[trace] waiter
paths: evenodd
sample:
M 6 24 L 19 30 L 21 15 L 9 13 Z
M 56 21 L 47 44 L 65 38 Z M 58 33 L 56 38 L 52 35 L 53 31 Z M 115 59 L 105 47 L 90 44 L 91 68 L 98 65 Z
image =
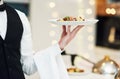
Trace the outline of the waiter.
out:
M 58 54 L 60 54 L 63 49 L 64 51 L 65 46 L 74 38 L 76 34 L 83 26 L 78 26 L 72 31 L 70 31 L 70 26 L 66 27 L 66 26 L 61 27 L 63 28 L 63 31 L 60 39 L 58 43 L 58 44 L 52 46 L 48 48 L 41 51 L 36 52 L 38 53 L 33 54 L 34 52 L 32 48 L 32 42 L 30 26 L 27 18 L 24 13 L 20 12 L 20 11 L 13 8 L 8 5 L 1 0 L 0 1 L 0 79 L 25 79 L 24 74 L 24 73 L 28 75 L 32 74 L 37 71 L 37 70 L 41 68 L 52 67 L 52 61 L 49 60 L 50 56 L 53 56 L 53 58 Z M 48 79 L 48 78 L 49 77 L 45 77 L 43 73 L 49 72 L 49 70 L 50 68 L 46 69 L 41 69 L 40 71 L 42 75 L 41 76 L 42 79 Z M 49 62 L 48 66 L 44 66 L 48 63 Z M 36 65 L 39 63 L 41 65 Z M 53 77 L 49 78 L 50 79 L 53 79 L 51 78 Z M 50 72 L 49 74 L 51 74 Z

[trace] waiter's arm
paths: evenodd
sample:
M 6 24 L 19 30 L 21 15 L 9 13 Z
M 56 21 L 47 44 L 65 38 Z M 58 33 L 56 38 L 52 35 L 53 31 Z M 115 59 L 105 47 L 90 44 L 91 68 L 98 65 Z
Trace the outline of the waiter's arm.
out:
M 32 40 L 31 31 L 30 24 L 25 14 L 19 11 L 17 11 L 20 17 L 23 24 L 23 31 L 24 29 L 22 38 L 21 43 L 21 63 L 23 68 L 24 74 L 25 72 L 28 76 L 29 75 L 37 71 L 38 69 L 36 68 L 38 68 L 36 64 L 38 63 L 35 61 L 42 61 L 41 64 L 42 65 L 43 65 L 42 62 L 49 62 L 48 58 L 50 54 L 52 56 L 56 56 L 56 55 L 61 53 L 62 52 L 59 46 L 59 44 L 57 44 L 43 50 L 39 51 L 35 53 L 34 53 L 32 45 Z
M 61 37 L 58 44 L 55 45 L 43 50 L 36 53 L 35 52 L 35 56 L 33 53 L 34 53 L 32 45 L 32 41 L 31 30 L 29 22 L 27 18 L 24 13 L 18 11 L 18 13 L 20 17 L 23 24 L 23 34 L 21 42 L 21 61 L 23 69 L 24 72 L 29 75 L 37 71 L 37 67 L 38 68 L 36 64 L 37 64 L 37 61 L 42 61 L 41 64 L 42 66 L 42 62 L 49 62 L 48 58 L 50 58 L 47 56 L 51 55 L 52 56 L 56 56 L 56 55 L 61 53 L 62 51 L 60 50 L 63 50 L 75 36 L 77 33 L 83 26 L 80 26 L 80 25 L 76 27 L 76 28 L 71 31 L 70 32 L 70 27 L 69 25 L 66 29 L 66 26 L 63 26 L 63 31 L 61 35 Z

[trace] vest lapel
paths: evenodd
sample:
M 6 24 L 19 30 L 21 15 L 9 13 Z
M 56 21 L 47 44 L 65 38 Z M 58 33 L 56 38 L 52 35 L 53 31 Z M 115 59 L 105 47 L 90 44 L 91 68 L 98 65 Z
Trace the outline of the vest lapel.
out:
M 19 31 L 24 29 L 23 28 L 22 26 L 21 28 L 22 24 L 21 20 L 18 14 L 14 9 L 7 5 L 6 4 L 6 8 L 7 20 L 7 29 L 5 39 L 6 42 L 10 42 L 14 40 L 15 39 L 17 39 L 17 35 L 23 33 Z M 19 28 L 18 29 L 18 27 L 19 27 Z M 19 39 L 19 38 L 18 37 L 18 39 Z
M 0 34 L 0 43 L 1 45 L 3 41 L 4 41 L 2 37 L 1 36 Z
M 2 36 L 0 34 L 0 40 L 3 40 Z

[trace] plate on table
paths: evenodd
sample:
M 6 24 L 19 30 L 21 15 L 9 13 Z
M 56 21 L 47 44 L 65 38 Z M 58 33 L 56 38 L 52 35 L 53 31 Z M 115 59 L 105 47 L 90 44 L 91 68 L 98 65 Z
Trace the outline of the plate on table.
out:
M 86 19 L 83 21 L 58 21 L 58 19 L 50 19 L 49 22 L 53 24 L 60 25 L 58 26 L 67 25 L 75 26 L 78 25 L 91 25 L 97 23 L 99 21 L 96 19 Z
M 71 76 L 75 76 L 86 75 L 88 74 L 88 72 L 84 72 L 78 73 L 79 72 L 76 72 L 72 73 L 67 73 Z
M 71 67 L 73 68 L 67 68 L 67 71 L 70 76 L 74 76 L 85 75 L 89 73 L 87 72 L 83 69 L 78 68 L 74 67 L 76 68 Z

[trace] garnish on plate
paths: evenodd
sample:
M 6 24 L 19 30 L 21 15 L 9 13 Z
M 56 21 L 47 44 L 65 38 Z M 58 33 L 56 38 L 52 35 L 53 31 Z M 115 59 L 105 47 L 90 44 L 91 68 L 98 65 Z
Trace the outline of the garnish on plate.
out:
M 72 68 L 67 68 L 68 73 L 80 73 L 84 72 L 84 70 L 79 68 L 74 67 L 76 68 L 70 67 Z
M 59 19 L 56 21 L 85 21 L 85 19 L 84 18 L 80 16 L 76 17 L 69 16 L 65 16 L 65 17 Z

